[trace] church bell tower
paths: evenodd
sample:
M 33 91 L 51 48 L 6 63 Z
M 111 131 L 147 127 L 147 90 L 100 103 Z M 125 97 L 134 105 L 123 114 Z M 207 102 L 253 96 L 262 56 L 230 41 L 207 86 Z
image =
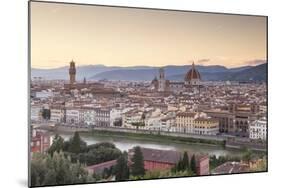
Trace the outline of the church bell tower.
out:
M 163 92 L 166 90 L 165 86 L 166 88 L 166 83 L 164 70 L 165 69 L 161 68 L 159 70 L 159 86 L 158 90 L 159 92 Z

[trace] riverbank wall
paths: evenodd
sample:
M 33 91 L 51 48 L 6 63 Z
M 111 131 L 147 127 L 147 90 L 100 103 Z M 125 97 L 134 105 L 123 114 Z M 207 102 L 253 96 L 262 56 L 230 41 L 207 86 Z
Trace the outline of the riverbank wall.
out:
M 225 137 L 217 135 L 203 135 L 191 134 L 171 132 L 159 131 L 152 130 L 132 129 L 127 128 L 109 127 L 93 127 L 89 128 L 83 127 L 58 126 L 50 127 L 52 126 L 39 126 L 36 128 L 57 132 L 64 132 L 71 133 L 76 131 L 84 133 L 90 133 L 94 135 L 114 136 L 121 137 L 129 137 L 133 139 L 156 140 L 167 140 L 175 142 L 180 142 L 195 143 L 213 145 L 219 145 L 227 148 L 236 149 L 243 149 L 247 148 L 255 151 L 259 151 L 266 152 L 267 148 L 265 144 L 259 144 L 247 142 L 235 141 L 233 139 L 230 141 Z

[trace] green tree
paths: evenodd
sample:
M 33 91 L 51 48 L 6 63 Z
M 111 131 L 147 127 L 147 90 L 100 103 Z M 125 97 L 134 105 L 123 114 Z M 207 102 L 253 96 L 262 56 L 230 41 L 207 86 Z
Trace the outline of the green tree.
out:
M 44 160 L 44 155 L 43 155 L 39 153 L 34 153 L 31 163 L 31 185 L 34 186 L 39 186 L 43 184 L 47 170 Z
M 49 120 L 51 116 L 51 112 L 50 109 L 45 109 L 45 107 L 42 111 L 42 115 L 43 119 Z
M 196 174 L 196 162 L 195 155 L 193 154 L 191 159 L 190 164 L 191 171 L 195 174 Z
M 85 142 L 81 139 L 79 134 L 77 131 L 73 134 L 75 135 L 70 139 L 69 144 L 69 152 L 71 152 L 77 154 L 83 152 L 83 150 L 85 150 L 87 146 Z
M 117 181 L 124 180 L 128 180 L 129 178 L 130 172 L 129 174 L 128 160 L 128 156 L 127 152 L 123 152 L 121 156 L 118 158 L 117 163 L 114 169 L 114 173 Z
M 117 159 L 121 156 L 122 153 L 114 144 L 106 142 L 101 142 L 103 143 L 92 144 L 94 145 L 89 145 L 86 150 L 86 152 L 76 155 L 78 160 L 82 163 L 86 163 L 89 167 L 89 165 L 93 165 L 99 163 L 112 160 Z
M 184 170 L 188 170 L 189 168 L 189 158 L 187 152 L 185 151 L 183 155 L 183 157 L 182 161 Z
M 31 164 L 31 184 L 32 186 L 55 185 L 64 184 L 83 183 L 87 181 L 88 181 L 88 175 L 87 171 L 84 170 L 84 166 L 79 163 L 71 163 L 70 159 L 65 157 L 64 153 L 62 152 L 54 152 L 52 157 L 50 154 L 46 155 L 39 155 L 35 154 L 32 159 Z
M 133 121 L 132 126 L 135 126 L 138 131 L 139 127 L 144 127 L 145 125 L 145 123 L 143 122 L 134 122 Z
M 182 158 L 179 158 L 181 159 L 177 162 L 176 167 L 176 168 L 175 172 L 179 171 L 183 171 L 184 170 L 184 166 Z
M 49 169 L 51 170 L 48 170 L 46 174 L 44 179 L 44 183 L 42 184 L 47 185 L 56 185 L 56 176 L 55 178 L 56 173 L 54 169 Z
M 64 143 L 64 139 L 60 136 L 57 134 L 56 134 L 53 140 L 53 142 L 49 149 L 48 150 L 48 154 L 49 152 L 52 156 L 54 152 L 58 152 L 63 151 Z
M 139 146 L 136 146 L 134 149 L 134 154 L 132 158 L 132 162 L 131 171 L 133 176 L 143 177 L 145 173 L 144 165 L 143 156 L 141 149 Z
M 78 161 L 77 163 L 70 166 L 71 175 L 72 181 L 74 181 L 76 183 L 83 183 L 87 181 L 88 177 L 88 172 L 85 170 L 84 169 L 85 166 L 80 164 Z
M 248 162 L 246 163 L 250 163 L 250 162 L 253 157 L 253 152 L 250 150 L 246 150 L 242 157 L 243 161 Z

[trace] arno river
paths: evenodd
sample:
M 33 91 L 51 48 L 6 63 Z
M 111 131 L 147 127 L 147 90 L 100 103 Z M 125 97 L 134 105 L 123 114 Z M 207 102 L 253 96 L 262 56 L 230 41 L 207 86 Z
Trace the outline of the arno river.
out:
M 123 151 L 124 150 L 128 151 L 126 150 L 133 148 L 134 146 L 138 146 L 156 149 L 170 150 L 187 151 L 194 153 L 207 153 L 210 155 L 214 155 L 218 156 L 222 155 L 241 156 L 243 151 L 237 150 L 226 149 L 221 146 L 216 146 L 199 144 L 185 143 L 175 143 L 167 141 L 152 141 L 136 139 L 119 137 L 111 136 L 113 137 L 105 136 L 100 136 L 85 134 L 80 134 L 81 137 L 88 145 L 97 143 L 102 142 L 109 142 L 114 143 L 116 147 Z M 74 134 L 70 133 L 59 133 L 59 135 L 63 137 L 66 141 L 67 140 Z M 54 137 L 54 133 L 51 133 L 51 137 Z

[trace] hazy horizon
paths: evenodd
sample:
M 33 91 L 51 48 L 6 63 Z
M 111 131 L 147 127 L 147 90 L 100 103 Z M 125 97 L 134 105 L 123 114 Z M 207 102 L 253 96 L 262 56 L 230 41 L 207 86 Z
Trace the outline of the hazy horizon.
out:
M 76 63 L 76 66 L 93 65 L 99 65 L 125 67 L 142 66 L 149 66 L 160 67 L 168 65 L 182 66 L 183 65 L 190 65 L 192 60 L 197 65 L 219 65 L 231 68 L 252 65 L 257 65 L 267 61 L 267 36 L 266 17 L 256 16 L 217 14 L 177 11 L 170 11 L 146 9 L 108 7 L 102 6 L 94 6 L 39 2 L 31 2 L 31 68 L 48 69 L 56 68 L 68 66 L 72 58 Z
M 149 67 L 154 68 L 170 66 L 192 66 L 192 64 L 177 65 L 169 64 L 162 66 L 155 66 L 143 65 L 127 66 L 115 66 L 117 65 L 110 66 L 109 64 L 109 66 L 101 64 L 84 64 L 80 65 L 73 60 L 76 64 L 75 64 L 77 69 L 77 67 L 93 66 L 97 66 L 114 67 L 126 68 L 135 67 Z M 234 68 L 239 68 L 245 66 L 252 66 L 254 67 L 263 64 L 267 63 L 266 60 L 265 62 L 253 65 L 243 65 L 235 67 L 226 67 L 227 66 L 216 64 L 218 65 L 209 65 L 195 64 L 195 66 L 223 66 L 227 68 L 229 69 Z M 56 69 L 60 68 L 69 67 L 69 63 L 63 66 L 53 67 L 48 68 L 44 67 L 45 68 L 37 67 L 33 67 L 31 66 L 32 69 L 46 69 L 44 70 L 52 69 Z

